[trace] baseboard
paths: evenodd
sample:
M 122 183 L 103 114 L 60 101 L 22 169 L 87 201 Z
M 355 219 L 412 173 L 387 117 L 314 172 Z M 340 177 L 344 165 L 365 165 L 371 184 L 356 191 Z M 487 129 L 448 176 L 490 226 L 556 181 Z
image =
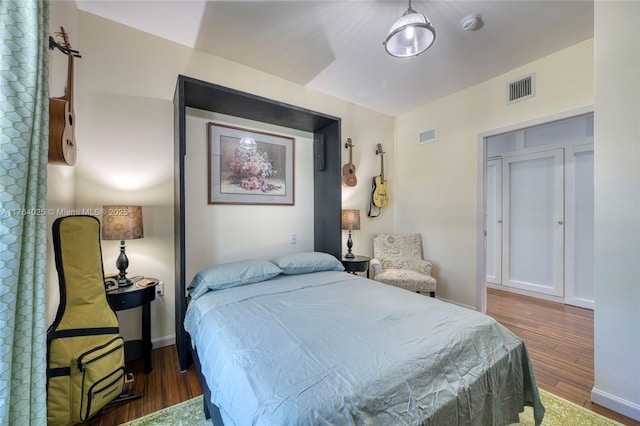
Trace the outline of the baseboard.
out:
M 175 335 L 168 335 L 170 336 L 165 336 L 152 339 L 152 342 L 153 348 L 158 348 L 173 345 L 175 345 L 176 341 Z
M 440 297 L 436 294 L 436 298 L 443 301 L 457 305 L 463 307 L 473 310 L 477 310 L 476 307 L 461 303 L 460 303 L 456 301 Z
M 497 284 L 487 283 L 486 286 L 488 288 L 499 290 L 521 295 L 535 298 L 555 302 L 565 304 L 565 299 L 561 297 L 548 295 L 541 293 L 526 290 Z
M 640 421 L 640 405 L 625 400 L 616 396 L 600 390 L 594 387 L 591 392 L 591 402 L 612 410 L 635 420 Z

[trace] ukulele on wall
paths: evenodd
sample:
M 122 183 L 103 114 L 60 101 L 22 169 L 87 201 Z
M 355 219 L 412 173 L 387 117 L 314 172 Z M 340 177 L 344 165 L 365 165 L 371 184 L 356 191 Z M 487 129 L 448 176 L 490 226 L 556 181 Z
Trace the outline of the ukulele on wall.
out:
M 344 185 L 351 187 L 356 186 L 357 182 L 357 179 L 355 175 L 355 171 L 356 167 L 352 162 L 352 150 L 353 146 L 352 142 L 350 138 L 348 138 L 345 144 L 345 148 L 349 148 L 349 162 L 343 166 L 342 173 L 343 174 L 342 179 Z
M 61 26 L 61 32 L 56 34 L 62 36 L 64 45 L 57 44 L 51 37 L 49 43 L 49 49 L 56 47 L 68 56 L 68 70 L 65 94 L 61 97 L 49 98 L 49 151 L 48 162 L 51 164 L 74 165 L 76 161 L 77 151 L 75 139 L 74 123 L 73 96 L 73 64 L 74 56 L 79 56 L 77 51 L 72 50 L 65 31 Z
M 377 144 L 376 155 L 380 154 L 381 166 L 381 175 L 373 177 L 373 186 L 372 199 L 373 205 L 379 208 L 387 207 L 389 202 L 389 198 L 387 188 L 387 182 L 384 177 L 384 159 L 383 161 L 384 152 L 381 144 Z

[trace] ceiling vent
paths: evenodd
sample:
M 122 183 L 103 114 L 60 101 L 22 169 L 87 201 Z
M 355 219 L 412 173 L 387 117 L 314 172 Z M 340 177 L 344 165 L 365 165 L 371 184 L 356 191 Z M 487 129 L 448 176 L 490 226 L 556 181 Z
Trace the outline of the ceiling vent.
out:
M 535 96 L 535 74 L 531 74 L 517 80 L 515 80 L 507 83 L 507 104 L 519 101 Z
M 436 141 L 437 137 L 437 128 L 430 128 L 419 133 L 419 139 L 418 143 L 420 144 L 424 144 Z

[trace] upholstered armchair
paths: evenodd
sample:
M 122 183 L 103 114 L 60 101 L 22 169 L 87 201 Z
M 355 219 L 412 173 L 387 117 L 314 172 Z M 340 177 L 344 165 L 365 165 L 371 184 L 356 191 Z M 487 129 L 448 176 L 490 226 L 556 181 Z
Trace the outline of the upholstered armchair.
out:
M 373 234 L 373 258 L 370 262 L 371 279 L 419 293 L 429 293 L 431 297 L 435 297 L 437 281 L 431 276 L 432 263 L 423 259 L 421 234 L 417 233 L 409 234 Z

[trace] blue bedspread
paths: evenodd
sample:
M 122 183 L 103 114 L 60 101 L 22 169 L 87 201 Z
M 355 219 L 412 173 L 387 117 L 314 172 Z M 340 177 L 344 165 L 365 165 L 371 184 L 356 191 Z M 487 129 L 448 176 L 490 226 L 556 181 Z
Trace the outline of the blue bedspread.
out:
M 472 310 L 342 272 L 317 272 L 312 274 L 281 276 L 260 283 L 210 292 L 189 304 L 185 324 L 202 363 L 202 373 L 211 391 L 212 403 L 218 406 L 225 425 L 483 425 L 504 425 L 517 422 L 524 405 L 533 405 L 537 425 L 544 413 L 524 343 L 492 318 Z

